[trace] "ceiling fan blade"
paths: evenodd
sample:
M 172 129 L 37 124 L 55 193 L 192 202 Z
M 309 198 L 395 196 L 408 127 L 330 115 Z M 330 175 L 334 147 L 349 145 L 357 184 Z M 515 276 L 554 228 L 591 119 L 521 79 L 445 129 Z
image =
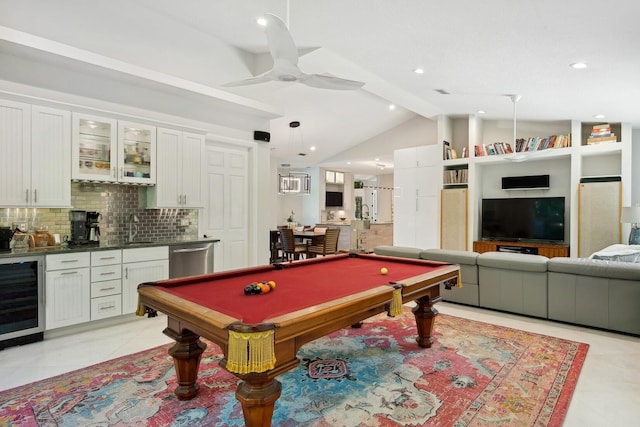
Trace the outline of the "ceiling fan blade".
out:
M 315 74 L 312 74 L 303 79 L 300 79 L 300 82 L 312 87 L 325 89 L 344 90 L 356 90 L 362 87 L 366 83 L 357 81 L 340 78 L 332 76 L 327 76 Z
M 274 62 L 280 62 L 285 61 L 293 65 L 297 65 L 299 56 L 295 43 L 288 29 L 283 21 L 275 15 L 266 13 L 265 17 L 267 24 L 265 28 L 269 49 Z
M 223 87 L 232 87 L 245 86 L 259 84 L 267 82 L 274 80 L 270 72 L 269 73 L 253 78 L 237 81 L 232 82 L 221 85 Z

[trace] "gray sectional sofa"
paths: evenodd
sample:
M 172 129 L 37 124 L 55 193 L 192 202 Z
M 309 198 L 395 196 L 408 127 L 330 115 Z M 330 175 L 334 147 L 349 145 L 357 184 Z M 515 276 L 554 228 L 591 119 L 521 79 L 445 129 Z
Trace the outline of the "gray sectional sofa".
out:
M 488 252 L 480 254 L 476 252 L 436 249 L 426 249 L 392 246 L 379 246 L 374 249 L 374 253 L 381 255 L 433 260 L 460 264 L 463 288 L 445 289 L 443 285 L 440 291 L 443 300 L 470 305 L 620 332 L 640 335 L 640 263 L 580 258 L 547 258 L 543 256 L 501 252 Z

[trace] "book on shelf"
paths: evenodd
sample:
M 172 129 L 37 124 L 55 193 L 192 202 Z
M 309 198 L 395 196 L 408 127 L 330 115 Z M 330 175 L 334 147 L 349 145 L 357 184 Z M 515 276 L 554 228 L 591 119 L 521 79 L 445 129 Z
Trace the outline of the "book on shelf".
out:
M 447 141 L 443 141 L 443 158 L 444 160 L 457 159 L 458 157 L 456 149 L 451 147 L 450 143 Z
M 541 137 L 537 136 L 526 139 L 522 138 L 516 139 L 516 152 L 540 151 L 542 150 L 560 148 L 567 148 L 570 144 L 570 135 L 552 135 L 547 137 Z
M 610 142 L 617 142 L 617 137 L 614 135 L 616 134 L 612 134 L 608 136 L 592 136 L 588 138 L 587 139 L 587 144 L 591 145 L 594 144 Z
M 444 171 L 443 180 L 444 184 L 448 185 L 453 184 L 466 184 L 468 177 L 468 169 L 452 169 Z

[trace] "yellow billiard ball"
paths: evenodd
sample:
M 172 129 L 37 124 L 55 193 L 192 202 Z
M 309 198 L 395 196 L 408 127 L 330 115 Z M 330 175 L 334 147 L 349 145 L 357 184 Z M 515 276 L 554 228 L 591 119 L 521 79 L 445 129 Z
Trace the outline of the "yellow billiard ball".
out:
M 382 275 L 386 275 L 388 272 L 387 268 L 383 267 L 384 268 L 381 268 L 380 272 Z

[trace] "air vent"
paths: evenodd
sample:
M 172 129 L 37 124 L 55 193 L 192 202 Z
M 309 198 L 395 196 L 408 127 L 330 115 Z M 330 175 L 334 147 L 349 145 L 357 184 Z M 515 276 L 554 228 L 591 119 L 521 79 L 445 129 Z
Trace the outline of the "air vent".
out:
M 448 95 L 451 94 L 447 91 L 443 89 L 435 89 L 435 91 L 443 95 Z
M 291 167 L 291 164 L 287 163 L 282 163 L 280 166 L 284 168 Z
M 298 153 L 299 156 L 305 156 L 308 154 L 304 153 Z

